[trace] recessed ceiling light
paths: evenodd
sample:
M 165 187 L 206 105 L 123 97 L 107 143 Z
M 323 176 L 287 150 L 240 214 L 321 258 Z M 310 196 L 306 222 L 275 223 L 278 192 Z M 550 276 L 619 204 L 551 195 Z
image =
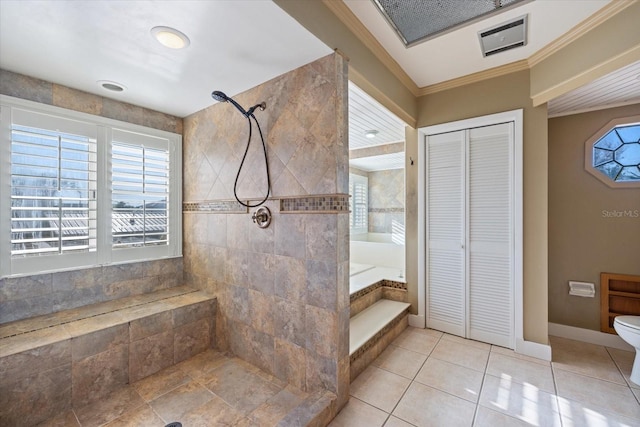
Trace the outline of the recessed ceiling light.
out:
M 189 46 L 190 42 L 189 38 L 183 33 L 173 28 L 164 26 L 157 26 L 151 29 L 151 33 L 154 37 L 159 42 L 166 47 L 173 49 L 180 49 L 185 48 Z
M 369 130 L 365 131 L 365 137 L 370 138 L 375 138 L 378 133 L 378 131 L 376 130 Z
M 125 86 L 119 83 L 111 81 L 103 80 L 96 82 L 101 85 L 104 89 L 114 92 L 122 92 L 126 89 Z

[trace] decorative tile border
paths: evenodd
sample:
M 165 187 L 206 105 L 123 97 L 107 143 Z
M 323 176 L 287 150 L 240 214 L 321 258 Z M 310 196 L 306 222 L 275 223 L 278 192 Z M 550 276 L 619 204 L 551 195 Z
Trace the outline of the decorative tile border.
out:
M 343 194 L 337 194 L 335 195 L 326 195 L 295 197 L 280 198 L 280 213 L 349 213 L 349 195 Z M 202 201 L 198 202 L 183 202 L 183 212 L 188 213 L 198 212 L 217 213 L 248 213 L 248 208 L 235 201 Z M 279 200 L 276 198 L 269 200 Z
M 345 213 L 349 212 L 349 195 L 343 194 L 338 194 L 334 195 L 309 196 L 286 198 L 280 199 L 280 213 L 315 213 L 319 212 L 326 213 Z
M 183 212 L 201 212 L 224 213 L 248 213 L 248 208 L 235 201 L 204 201 L 200 202 L 183 202 Z
M 350 356 L 350 363 L 352 363 L 361 356 L 367 351 L 375 345 L 382 337 L 394 328 L 397 324 L 401 322 L 404 317 L 408 315 L 409 311 L 409 306 L 404 311 L 397 316 L 390 322 L 386 325 L 364 344 L 358 349 Z
M 369 208 L 368 211 L 370 213 L 404 213 L 406 209 L 402 208 Z
M 399 282 L 383 279 L 354 293 L 350 295 L 350 302 L 352 302 L 372 292 L 381 287 L 385 287 L 397 289 L 402 290 L 407 290 L 407 284 L 405 283 Z

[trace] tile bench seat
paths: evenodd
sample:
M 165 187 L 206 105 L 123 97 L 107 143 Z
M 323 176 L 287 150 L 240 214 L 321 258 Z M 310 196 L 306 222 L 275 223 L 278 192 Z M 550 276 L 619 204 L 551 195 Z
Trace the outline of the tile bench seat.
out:
M 209 349 L 215 341 L 215 323 L 216 299 L 202 292 L 186 287 L 176 287 L 142 295 L 133 296 L 0 325 L 0 425 L 27 426 L 49 419 L 60 413 L 95 402 L 127 384 L 139 380 Z

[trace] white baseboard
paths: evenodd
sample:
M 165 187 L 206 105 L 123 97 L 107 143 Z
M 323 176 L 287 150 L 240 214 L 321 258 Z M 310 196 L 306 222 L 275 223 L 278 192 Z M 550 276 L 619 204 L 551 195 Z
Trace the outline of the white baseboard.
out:
M 526 341 L 522 339 L 516 339 L 515 352 L 521 354 L 532 357 L 548 361 L 552 361 L 552 353 L 551 346 L 530 341 Z
M 553 323 L 548 323 L 548 335 L 580 341 L 628 351 L 636 351 L 632 346 L 628 344 L 617 335 L 565 325 Z
M 409 314 L 408 319 L 409 326 L 420 328 L 424 329 L 426 326 L 425 316 L 423 315 L 417 315 Z

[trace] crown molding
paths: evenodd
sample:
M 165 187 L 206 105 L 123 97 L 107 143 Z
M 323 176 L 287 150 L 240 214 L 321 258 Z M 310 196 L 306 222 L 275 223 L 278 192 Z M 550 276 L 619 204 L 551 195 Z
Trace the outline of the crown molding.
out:
M 630 6 L 638 2 L 638 0 L 613 0 L 588 18 L 572 28 L 567 32 L 544 47 L 529 57 L 527 62 L 530 68 L 541 62 L 584 35 L 596 26 L 598 26 Z
M 350 29 L 353 33 L 383 64 L 414 96 L 418 96 L 419 88 L 415 83 L 403 69 L 354 14 L 342 0 L 322 0 L 325 6 L 341 21 Z
M 503 65 L 474 73 L 453 79 L 427 86 L 420 88 L 418 97 L 466 85 L 516 72 L 530 69 L 526 59 L 522 60 Z
M 418 97 L 474 83 L 512 73 L 530 69 L 534 66 L 586 34 L 590 30 L 631 6 L 635 4 L 640 0 L 613 0 L 588 18 L 532 55 L 528 58 L 507 64 L 423 87 L 418 87 L 415 83 L 342 0 L 322 0 L 326 7 L 351 30 L 354 34 L 389 70 L 414 96 Z

